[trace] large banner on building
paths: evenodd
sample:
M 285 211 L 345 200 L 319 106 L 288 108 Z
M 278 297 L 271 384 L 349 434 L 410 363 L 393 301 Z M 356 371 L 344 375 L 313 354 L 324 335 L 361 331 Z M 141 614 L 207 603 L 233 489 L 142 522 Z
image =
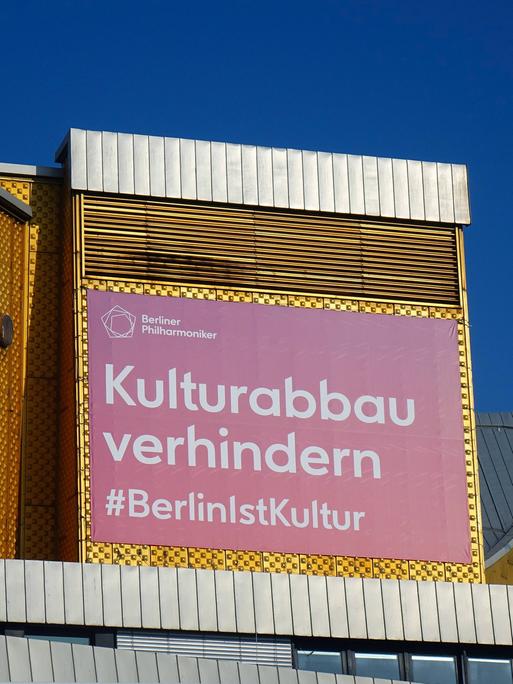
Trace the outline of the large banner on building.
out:
M 88 291 L 88 306 L 91 535 L 93 541 L 460 562 L 471 562 L 468 504 L 456 321 L 92 291 Z

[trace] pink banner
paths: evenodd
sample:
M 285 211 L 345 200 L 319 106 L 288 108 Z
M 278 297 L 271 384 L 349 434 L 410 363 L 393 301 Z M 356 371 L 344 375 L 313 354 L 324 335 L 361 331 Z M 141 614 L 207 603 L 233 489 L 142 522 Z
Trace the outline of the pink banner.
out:
M 463 562 L 471 562 L 456 321 L 89 291 L 88 298 L 92 537 L 93 541 Z

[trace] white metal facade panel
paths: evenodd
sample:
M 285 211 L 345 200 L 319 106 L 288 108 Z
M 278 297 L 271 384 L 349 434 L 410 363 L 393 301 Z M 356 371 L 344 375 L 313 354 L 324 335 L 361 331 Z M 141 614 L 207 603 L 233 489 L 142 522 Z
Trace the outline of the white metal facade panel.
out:
M 7 620 L 13 622 L 24 622 L 26 619 L 26 594 L 24 570 L 24 562 L 21 560 L 8 560 L 5 565 L 5 590 L 7 610 Z M 41 592 L 44 592 L 44 586 L 41 586 Z
M 25 580 L 26 602 L 27 620 L 35 623 L 39 622 L 44 623 L 46 619 L 45 604 L 45 596 L 41 589 L 44 584 L 44 565 L 35 561 L 26 561 L 25 566 Z
M 45 592 L 44 590 L 46 609 L 46 621 L 50 623 L 63 624 L 65 620 L 64 617 L 64 592 L 63 567 L 63 563 L 48 561 L 44 567 L 44 578 Z
M 326 582 L 326 576 L 308 575 L 308 593 L 310 601 L 310 613 L 312 628 L 312 633 L 318 636 L 330 637 L 330 627 L 328 601 Z
M 379 193 L 380 215 L 385 216 L 395 216 L 394 194 L 393 179 L 392 160 L 389 158 L 378 158 L 378 183 Z
M 180 623 L 178 597 L 177 568 L 158 567 L 159 579 L 159 588 L 161 620 L 161 625 L 163 629 L 180 629 Z
M 476 643 L 476 637 L 475 620 L 473 606 L 471 584 L 461 583 L 454 583 L 454 593 L 458 631 L 458 637 L 460 642 L 467 643 Z
M 276 634 L 293 634 L 291 597 L 289 581 L 289 575 L 285 573 L 277 574 L 272 573 L 271 575 L 271 584 L 273 600 L 274 626 Z
M 123 134 L 119 133 L 117 137 L 118 151 L 118 182 L 120 194 L 134 194 L 135 190 L 134 179 L 134 159 L 133 136 L 128 134 Z
M 289 199 L 289 205 L 290 209 L 304 209 L 304 196 L 303 173 L 302 158 L 301 151 L 297 150 L 287 150 L 287 169 L 288 177 Z
M 72 644 L 73 660 L 76 682 L 94 682 L 96 674 L 95 669 L 94 654 L 92 649 L 90 646 L 79 644 Z
M 235 608 L 235 614 L 237 626 L 237 632 L 255 633 L 255 613 L 253 587 L 251 573 L 241 572 L 236 572 L 234 576 Z
M 458 641 L 458 637 L 453 586 L 448 583 L 435 583 L 438 611 L 439 615 L 440 637 L 442 642 L 454 643 Z
M 217 622 L 216 595 L 215 590 L 215 578 L 213 570 L 204 570 L 197 577 L 197 592 L 199 623 L 201 631 L 217 631 L 218 627 Z
M 149 136 L 149 156 L 150 178 L 150 194 L 153 196 L 165 197 L 166 193 L 165 184 L 165 169 L 164 146 L 164 139 L 160 137 Z
M 139 570 L 138 566 L 122 566 L 120 568 L 123 624 L 128 627 L 141 627 L 141 608 L 140 593 Z
M 53 671 L 53 677 L 55 682 L 67 683 L 73 681 L 75 677 L 72 648 L 70 643 L 56 642 L 50 641 L 50 647 Z
M 125 629 L 140 628 L 248 634 L 257 640 L 266 635 L 309 635 L 321 637 L 460 643 L 513 645 L 511 609 L 513 605 L 513 587 L 438 582 L 305 576 L 281 574 L 84 564 L 33 561 L 7 560 L 0 563 L 0 596 L 7 596 L 7 610 L 3 621 L 14 623 L 86 625 Z
M 198 200 L 207 201 L 212 201 L 212 173 L 211 160 L 210 143 L 203 141 L 196 141 L 196 164 L 197 186 L 197 196 Z
M 436 588 L 434 582 L 418 582 L 418 596 L 421 620 L 422 638 L 423 641 L 440 642 L 440 633 L 438 615 L 438 609 L 436 595 Z
M 382 595 L 382 584 L 380 580 L 376 579 L 367 582 L 363 585 L 364 593 L 365 610 L 368 636 L 371 639 L 385 639 L 385 626 Z
M 309 600 L 308 583 L 308 575 L 300 574 L 289 576 L 290 581 L 291 603 L 293 623 L 293 629 L 295 634 L 308 636 L 312 634 L 311 625 L 311 612 Z
M 287 163 L 287 153 L 286 149 L 277 148 L 273 148 L 272 153 L 273 179 L 273 184 L 274 206 L 282 208 L 289 208 L 288 174 Z
M 326 579 L 331 635 L 337 638 L 349 638 L 349 630 L 347 614 L 346 590 L 344 578 L 336 577 L 329 577 Z
M 242 168 L 241 145 L 227 144 L 226 149 L 227 176 L 228 186 L 228 202 L 235 204 L 242 204 Z
M 93 647 L 93 651 L 96 669 L 97 682 L 113 682 L 117 681 L 116 661 L 114 656 L 115 652 L 113 650 L 105 648 Z
M 101 566 L 101 573 L 102 583 L 101 587 L 103 602 L 103 615 L 104 623 L 110 624 L 123 623 L 122 614 L 121 592 L 120 565 L 105 565 Z
M 101 566 L 94 564 L 83 564 L 82 568 L 83 586 L 84 618 L 85 624 L 90 625 L 100 625 L 104 624 L 102 592 L 102 585 Z
M 335 212 L 334 188 L 333 155 L 329 153 L 319 152 L 317 153 L 318 161 L 319 189 L 319 198 L 320 210 L 326 212 Z
M 177 199 L 209 201 L 267 207 L 301 209 L 351 215 L 463 224 L 470 223 L 467 170 L 464 165 L 414 161 L 253 146 L 71 129 L 69 134 L 68 157 L 72 189 L 165 197 Z
M 103 177 L 102 154 L 102 133 L 94 131 L 87 131 L 86 136 L 86 168 L 87 188 L 91 190 L 103 191 Z
M 422 641 L 422 629 L 420 623 L 420 607 L 417 583 L 413 580 L 405 580 L 399 583 L 399 592 L 401 599 L 401 607 L 403 618 L 404 638 L 410 641 Z
M 36 639 L 28 639 L 28 646 L 30 662 L 38 665 L 32 668 L 32 682 L 48 682 L 53 680 L 53 671 L 51 654 L 49 641 L 47 641 Z
M 161 624 L 160 613 L 159 590 L 158 571 L 158 567 L 148 567 L 140 576 L 141 608 L 141 617 L 142 627 L 147 628 L 160 628 Z
M 249 205 L 258 205 L 257 165 L 256 146 L 244 145 L 242 148 L 242 176 L 243 198 L 243 203 Z
M 165 177 L 166 197 L 172 198 L 181 197 L 181 185 L 180 162 L 179 140 L 175 138 L 165 138 L 164 143 L 165 171 Z
M 363 580 L 360 578 L 348 578 L 344 580 L 346 592 L 346 600 L 348 620 L 349 634 L 350 638 L 362 639 L 366 639 L 368 635 L 367 632 L 366 615 L 363 586 Z
M 235 602 L 234 579 L 234 572 L 220 570 L 215 572 L 216 599 L 217 605 L 218 625 L 219 631 L 233 632 L 237 631 Z
M 186 630 L 199 630 L 198 609 L 198 601 L 196 587 L 196 571 L 193 569 L 184 569 L 184 572 L 178 572 L 178 604 L 180 619 L 180 628 Z
M 81 596 L 82 592 L 82 564 L 77 564 L 67 563 L 63 565 L 64 597 L 65 623 L 69 624 L 84 624 L 84 601 L 77 600 L 77 596 Z
M 510 613 L 508 601 L 508 588 L 504 585 L 490 585 L 490 596 L 492 615 L 492 619 L 495 644 L 500 645 L 506 645 L 510 643 L 512 629 L 510 619 Z
M 102 134 L 102 157 L 103 179 L 103 188 L 104 192 L 114 193 L 118 193 L 119 189 L 118 170 L 118 134 L 106 132 Z
M 150 195 L 150 180 L 149 157 L 149 140 L 147 136 L 137 135 L 133 135 L 133 142 L 134 166 L 134 189 L 136 195 Z

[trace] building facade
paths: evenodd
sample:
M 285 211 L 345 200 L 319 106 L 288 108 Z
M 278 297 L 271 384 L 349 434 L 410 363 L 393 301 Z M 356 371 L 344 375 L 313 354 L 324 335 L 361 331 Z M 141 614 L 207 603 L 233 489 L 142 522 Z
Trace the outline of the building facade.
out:
M 55 155 L 60 169 L 0 164 L 3 261 L 2 308 L 14 324 L 13 344 L 0 351 L 5 453 L 0 454 L 3 494 L 3 568 L 4 672 L 15 681 L 47 680 L 234 681 L 316 681 L 371 676 L 425 682 L 511 681 L 509 588 L 486 584 L 472 390 L 463 236 L 470 214 L 465 166 L 71 129 Z M 209 504 L 207 487 L 218 496 L 227 482 L 247 496 L 268 482 L 285 496 L 317 496 L 300 524 L 316 531 L 272 530 L 272 512 L 259 503 L 234 520 L 231 497 Z M 367 502 L 343 542 L 332 543 L 336 517 L 318 498 L 340 485 Z M 188 500 L 142 499 L 142 486 L 160 493 L 167 466 L 190 487 L 199 482 Z M 317 442 L 339 435 L 347 418 L 354 450 L 298 445 L 307 418 Z M 214 443 L 212 414 L 222 415 L 221 438 L 245 425 L 244 441 Z M 222 370 L 231 379 L 212 402 L 211 386 L 192 383 L 202 372 L 215 388 Z M 176 357 L 166 385 L 155 376 L 168 347 Z M 183 436 L 157 437 L 170 420 L 188 431 L 187 462 Z M 106 512 L 112 495 L 130 498 L 130 511 Z M 261 441 L 282 425 L 288 437 L 260 451 Z M 332 384 L 342 371 L 351 379 L 354 398 Z M 282 394 L 266 379 L 277 377 L 291 363 Z M 320 388 L 320 421 L 314 424 L 314 384 Z M 222 392 L 230 392 L 231 400 L 231 417 L 220 406 Z M 185 411 L 197 411 L 197 425 L 186 427 Z M 344 476 L 352 462 L 352 487 L 331 476 Z M 165 385 L 167 408 L 183 412 L 161 415 Z M 182 520 L 169 534 L 162 520 Z M 418 394 L 400 404 L 409 384 Z M 231 344 L 230 324 L 240 335 L 238 344 Z M 308 375 L 317 363 L 327 377 Z M 181 319 L 203 322 L 186 330 Z M 140 368 L 151 374 L 130 382 Z M 410 454 L 418 465 L 401 468 Z M 145 434 L 131 440 L 140 423 Z M 357 534 L 366 513 L 369 526 Z

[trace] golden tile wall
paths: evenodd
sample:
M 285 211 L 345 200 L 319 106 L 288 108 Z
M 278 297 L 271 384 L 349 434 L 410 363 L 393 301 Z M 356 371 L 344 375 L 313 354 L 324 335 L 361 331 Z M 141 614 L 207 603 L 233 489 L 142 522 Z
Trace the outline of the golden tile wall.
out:
M 6 349 L 0 349 L 0 558 L 15 558 L 17 546 L 20 465 L 24 378 L 24 356 L 26 308 L 25 304 L 24 267 L 26 251 L 26 226 L 0 210 L 0 313 L 9 314 L 13 320 L 14 334 L 12 345 Z
M 365 577 L 397 578 L 440 581 L 480 582 L 484 580 L 482 547 L 479 514 L 476 505 L 476 475 L 477 463 L 472 432 L 471 391 L 468 368 L 468 340 L 463 309 L 406 305 L 398 303 L 345 300 L 331 297 L 296 295 L 288 293 L 273 293 L 193 286 L 152 284 L 147 282 L 83 279 L 77 292 L 78 305 L 81 321 L 81 334 L 79 338 L 78 375 L 82 399 L 78 408 L 82 423 L 82 447 L 79 453 L 82 475 L 83 506 L 81 513 L 83 520 L 80 548 L 82 559 L 88 562 L 101 562 L 134 565 L 163 565 L 180 567 L 207 568 Z M 451 318 L 458 321 L 462 397 L 464 410 L 464 428 L 466 437 L 467 483 L 471 529 L 471 544 L 473 561 L 469 565 L 395 559 L 362 558 L 272 553 L 263 553 L 255 549 L 239 551 L 173 547 L 127 545 L 90 542 L 90 506 L 87 395 L 87 341 L 85 332 L 87 320 L 86 288 L 130 293 L 227 301 L 244 301 L 271 305 L 358 311 L 391 315 Z
M 62 187 L 60 182 L 48 179 L 1 177 L 0 185 L 33 208 L 33 218 L 29 225 L 27 257 L 25 262 L 20 254 L 11 254 L 11 267 L 23 269 L 18 278 L 26 283 L 27 306 L 25 319 L 26 343 L 22 361 L 25 365 L 24 410 L 23 426 L 18 438 L 18 446 L 22 451 L 22 469 L 19 487 L 21 496 L 18 553 L 23 558 L 51 559 L 56 557 L 57 540 L 56 521 L 56 488 L 59 408 L 58 407 L 60 280 L 62 237 Z M 9 494 L 14 496 L 18 489 L 13 487 Z

